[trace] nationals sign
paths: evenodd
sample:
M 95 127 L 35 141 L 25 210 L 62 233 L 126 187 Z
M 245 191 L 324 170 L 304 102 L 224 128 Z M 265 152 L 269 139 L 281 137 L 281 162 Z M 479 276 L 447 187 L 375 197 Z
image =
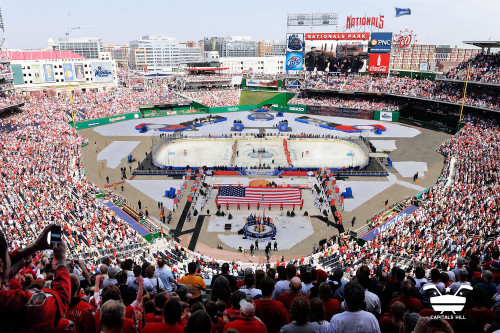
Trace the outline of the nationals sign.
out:
M 306 40 L 368 40 L 370 37 L 370 33 L 307 33 L 306 36 Z
M 417 41 L 416 36 L 416 35 L 413 31 L 409 31 L 406 29 L 405 31 L 401 31 L 397 34 L 394 36 L 393 43 L 394 47 L 402 51 L 407 51 L 411 50 Z
M 388 73 L 389 71 L 390 54 L 384 54 L 370 53 L 369 59 L 369 63 L 368 72 L 373 73 Z
M 383 29 L 384 25 L 384 15 L 379 15 L 379 17 L 354 17 L 348 16 L 347 19 L 345 29 L 347 30 L 362 27 L 372 27 L 378 29 Z

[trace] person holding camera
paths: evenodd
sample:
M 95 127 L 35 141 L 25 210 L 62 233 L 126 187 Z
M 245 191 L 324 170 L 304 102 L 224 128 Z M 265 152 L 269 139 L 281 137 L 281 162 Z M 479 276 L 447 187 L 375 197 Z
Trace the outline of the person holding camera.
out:
M 3 327 L 8 331 L 33 332 L 45 332 L 54 331 L 60 319 L 64 317 L 70 304 L 71 286 L 69 273 L 66 263 L 66 243 L 59 238 L 59 242 L 48 242 L 48 235 L 53 233 L 60 232 L 60 226 L 52 224 L 45 228 L 37 239 L 30 245 L 22 249 L 17 249 L 8 254 L 8 245 L 2 232 L 0 230 L 0 277 L 2 278 L 0 294 L 0 321 Z M 15 275 L 24 264 L 24 259 L 39 251 L 47 250 L 53 248 L 53 254 L 57 264 L 52 282 L 52 288 L 39 288 L 40 286 L 29 286 L 24 290 L 11 290 L 5 282 L 10 277 Z

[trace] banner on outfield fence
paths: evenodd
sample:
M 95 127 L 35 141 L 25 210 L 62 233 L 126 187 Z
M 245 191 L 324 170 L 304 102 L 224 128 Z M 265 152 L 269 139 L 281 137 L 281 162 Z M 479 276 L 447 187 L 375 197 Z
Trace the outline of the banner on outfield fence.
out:
M 362 239 L 366 241 L 370 241 L 377 237 L 379 234 L 391 228 L 399 222 L 403 220 L 407 215 L 411 214 L 418 209 L 417 208 L 416 206 L 411 205 L 393 217 L 388 220 L 377 227 L 373 229 L 364 235 L 360 237 Z
M 277 88 L 278 84 L 278 81 L 276 80 L 264 79 L 247 79 L 246 82 L 246 86 L 261 87 L 273 87 Z
M 64 63 L 63 66 L 64 80 L 67 81 L 74 81 L 74 75 L 73 64 L 71 63 Z
M 43 83 L 44 81 L 44 76 L 43 69 L 41 64 L 32 64 L 31 66 L 31 70 L 33 74 L 33 83 Z
M 111 62 L 107 61 L 108 62 L 93 62 L 91 65 L 93 82 L 109 82 L 113 80 L 112 67 L 112 66 Z
M 372 53 L 389 53 L 391 52 L 392 40 L 392 32 L 375 32 L 371 34 L 371 39 L 369 45 L 369 52 Z
M 327 106 L 323 106 L 307 105 L 307 114 L 319 115 L 328 116 L 333 116 L 354 118 L 363 119 L 369 119 L 374 120 L 374 111 L 372 110 L 359 109 L 349 108 L 343 108 Z
M 392 112 L 382 111 L 380 113 L 380 120 L 387 121 L 392 121 Z
M 85 76 L 84 65 L 81 63 L 75 63 L 74 66 L 74 76 L 76 81 L 85 81 Z
M 286 37 L 286 52 L 304 52 L 304 34 L 302 33 L 288 33 Z
M 55 82 L 54 72 L 53 65 L 51 64 L 45 64 L 43 65 L 45 81 L 48 82 Z
M 299 71 L 303 69 L 303 53 L 295 52 L 291 52 L 293 53 L 287 53 L 286 56 L 286 70 L 299 70 Z

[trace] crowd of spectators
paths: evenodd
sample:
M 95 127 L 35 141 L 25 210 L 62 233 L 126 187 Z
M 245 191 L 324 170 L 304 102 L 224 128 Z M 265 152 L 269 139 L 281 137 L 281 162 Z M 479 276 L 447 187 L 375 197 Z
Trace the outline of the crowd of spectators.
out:
M 0 188 L 0 227 L 12 248 L 19 248 L 25 246 L 34 240 L 36 233 L 52 221 L 58 221 L 62 224 L 69 247 L 73 253 L 96 253 L 104 249 L 113 249 L 132 244 L 142 243 L 142 239 L 129 225 L 115 216 L 106 208 L 101 200 L 96 200 L 93 195 L 99 190 L 83 174 L 80 146 L 86 141 L 69 127 L 66 121 L 66 114 L 57 109 L 61 102 L 54 97 L 47 96 L 43 99 L 32 100 L 25 103 L 25 111 L 0 119 L 0 173 L 1 177 Z
M 419 209 L 365 245 L 361 245 L 346 234 L 330 239 L 317 254 L 306 261 L 319 264 L 327 271 L 278 263 L 277 267 L 257 266 L 240 276 L 241 264 L 234 263 L 220 271 L 218 261 L 198 255 L 188 254 L 175 243 L 169 243 L 168 254 L 156 255 L 156 263 L 145 253 L 120 261 L 117 257 L 105 259 L 99 267 L 92 261 L 66 261 L 66 246 L 74 259 L 85 253 L 99 255 L 99 250 L 143 243 L 142 238 L 124 222 L 105 208 L 102 201 L 93 196 L 98 190 L 83 174 L 80 147 L 86 141 L 67 125 L 67 102 L 56 95 L 35 96 L 25 103 L 24 112 L 0 119 L 0 264 L 0 274 L 4 278 L 0 295 L 2 326 L 22 327 L 24 332 L 50 330 L 52 324 L 81 327 L 95 327 L 95 331 L 111 331 L 117 327 L 148 332 L 161 330 L 197 332 L 217 332 L 234 329 L 244 332 L 344 332 L 350 329 L 361 332 L 396 331 L 403 325 L 406 332 L 422 332 L 430 323 L 427 318 L 434 313 L 429 299 L 435 295 L 422 288 L 424 284 L 434 285 L 443 295 L 447 286 L 455 293 L 463 284 L 474 287 L 467 295 L 465 321 L 440 322 L 448 332 L 495 330 L 499 328 L 496 295 L 500 274 L 498 242 L 500 195 L 500 127 L 494 120 L 474 120 L 439 148 L 446 158 L 443 178 L 423 196 Z M 104 93 L 87 93 L 75 96 L 75 104 L 84 119 L 114 114 L 119 105 L 143 104 L 149 98 L 159 98 L 158 93 L 118 91 Z M 54 220 L 62 225 L 64 242 L 48 253 L 47 234 Z M 407 78 L 408 87 L 394 83 L 397 88 L 420 94 L 432 94 Z M 207 285 L 199 276 L 214 279 L 207 301 L 200 297 Z M 387 89 L 383 81 L 372 81 L 369 89 Z M 28 320 L 37 311 L 43 311 L 45 320 Z M 26 304 L 38 305 L 27 311 L 18 310 Z
M 442 75 L 442 78 L 446 79 L 461 80 L 465 80 L 467 76 L 467 69 L 470 63 L 469 80 L 477 82 L 500 84 L 500 53 L 490 55 L 480 54 L 470 60 L 462 63 L 458 66 L 450 70 Z
M 72 95 L 74 105 L 75 119 L 77 121 L 105 117 L 119 114 L 137 112 L 140 105 L 145 105 L 163 103 L 185 103 L 187 100 L 175 94 L 160 86 L 156 86 L 139 92 L 127 89 L 119 89 L 103 92 L 96 92 L 92 91 L 84 92 L 74 92 Z M 59 111 L 65 111 L 69 118 L 72 120 L 70 100 L 65 96 L 54 96 L 52 101 L 55 109 Z M 38 101 L 44 102 L 51 98 L 46 95 L 32 96 L 33 103 Z
M 240 91 L 241 90 L 232 88 L 222 89 L 218 88 L 216 89 L 199 89 L 191 91 L 183 91 L 183 95 L 206 106 L 211 107 L 232 106 L 239 105 Z
M 310 265 L 278 264 L 245 269 L 242 274 L 230 275 L 231 267 L 226 263 L 208 281 L 200 274 L 202 267 L 208 264 L 201 258 L 188 262 L 185 272 L 179 273 L 169 258 L 158 257 L 156 262 L 104 259 L 98 267 L 90 267 L 82 261 L 69 259 L 64 241 L 59 244 L 49 244 L 47 236 L 55 228 L 53 224 L 46 227 L 30 246 L 8 252 L 9 245 L 0 231 L 0 271 L 1 277 L 0 306 L 1 328 L 8 331 L 37 332 L 41 331 L 104 332 L 192 332 L 200 333 L 225 332 L 254 333 L 302 332 L 321 333 L 348 332 L 409 332 L 426 333 L 437 327 L 439 332 L 497 332 L 500 328 L 500 289 L 497 284 L 500 279 L 500 251 L 496 245 L 485 253 L 483 266 L 475 253 L 469 257 L 462 256 L 455 262 L 444 260 L 435 262 L 430 270 L 418 265 L 404 269 L 393 263 L 389 270 L 371 268 L 367 265 L 361 265 L 348 276 L 340 266 L 329 272 Z M 432 298 L 448 294 L 464 297 L 464 306 L 459 316 L 442 316 L 432 308 Z
M 463 86 L 455 84 L 450 82 L 412 79 L 407 77 L 383 77 L 361 76 L 351 76 L 345 77 L 341 76 L 315 75 L 307 78 L 303 88 L 343 91 L 377 92 L 402 96 L 417 97 L 430 100 L 441 101 L 456 103 L 461 103 L 463 96 Z M 465 104 L 480 107 L 498 110 L 500 107 L 499 95 L 497 90 L 488 91 L 488 90 L 476 87 L 469 87 L 465 100 Z
M 10 73 L 11 71 L 11 70 L 10 66 L 1 65 L 0 63 L 0 72 L 1 74 Z
M 292 98 L 289 103 L 291 104 L 306 105 L 329 106 L 343 108 L 349 108 L 384 111 L 390 111 L 399 110 L 401 107 L 401 103 L 389 101 L 376 100 L 361 96 L 340 96 L 310 95 L 305 92 L 301 92 Z
M 6 96 L 0 97 L 0 109 L 12 106 L 17 105 L 23 102 L 23 100 L 17 96 L 15 95 L 4 95 Z

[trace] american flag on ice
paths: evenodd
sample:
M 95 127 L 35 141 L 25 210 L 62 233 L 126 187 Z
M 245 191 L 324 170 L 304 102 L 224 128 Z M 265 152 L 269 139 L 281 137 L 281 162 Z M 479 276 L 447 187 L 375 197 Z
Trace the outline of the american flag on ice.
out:
M 218 191 L 217 202 L 221 204 L 238 204 L 236 203 L 245 204 L 249 203 L 254 204 L 268 205 L 270 204 L 274 205 L 283 203 L 285 205 L 301 204 L 301 193 L 299 188 L 283 187 L 248 187 L 226 186 L 221 186 Z

